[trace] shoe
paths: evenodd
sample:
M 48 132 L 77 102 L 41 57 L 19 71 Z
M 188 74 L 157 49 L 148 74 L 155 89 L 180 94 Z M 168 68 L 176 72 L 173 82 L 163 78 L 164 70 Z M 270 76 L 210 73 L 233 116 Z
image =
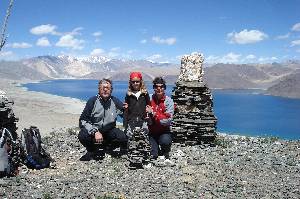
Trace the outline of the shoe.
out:
M 175 163 L 169 159 L 165 159 L 164 164 L 168 166 L 175 166 Z
M 105 158 L 105 154 L 104 150 L 98 149 L 100 150 L 96 150 L 93 155 L 93 159 L 97 161 L 100 161 L 104 159 Z
M 148 163 L 148 164 L 143 165 L 144 168 L 149 169 L 152 167 L 152 163 Z
M 143 169 L 143 164 L 141 163 L 136 163 L 130 162 L 128 168 L 132 170 L 141 169 Z
M 87 152 L 86 154 L 82 156 L 79 160 L 82 161 L 90 161 L 94 159 L 94 152 Z
M 158 156 L 158 160 L 160 161 L 164 161 L 166 159 L 165 156 Z

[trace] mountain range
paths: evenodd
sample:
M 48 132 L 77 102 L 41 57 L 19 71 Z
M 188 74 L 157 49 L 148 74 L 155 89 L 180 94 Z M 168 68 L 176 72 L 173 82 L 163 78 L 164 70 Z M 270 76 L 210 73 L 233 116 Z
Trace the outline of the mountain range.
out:
M 175 83 L 180 71 L 180 64 L 164 63 L 156 63 L 145 60 L 132 60 L 114 59 L 98 56 L 93 56 L 85 58 L 79 58 L 68 56 L 40 56 L 16 61 L 0 61 L 0 78 L 4 79 L 23 80 L 39 80 L 68 78 L 85 79 L 100 79 L 106 77 L 116 80 L 123 80 L 127 81 L 131 71 L 142 71 L 144 80 L 151 80 L 156 76 L 164 76 L 169 84 Z M 225 64 L 221 63 L 204 66 L 204 80 L 210 88 L 229 89 L 243 89 L 256 88 L 265 89 L 267 94 L 296 98 L 300 98 L 300 66 L 300 61 L 294 60 L 279 63 L 259 64 L 255 63 L 251 64 Z

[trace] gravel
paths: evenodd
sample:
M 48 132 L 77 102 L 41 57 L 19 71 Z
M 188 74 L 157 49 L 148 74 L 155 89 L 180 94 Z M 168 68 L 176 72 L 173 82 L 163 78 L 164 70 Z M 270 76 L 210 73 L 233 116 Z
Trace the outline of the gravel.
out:
M 171 159 L 172 163 L 167 164 L 157 161 L 148 165 L 143 169 L 132 170 L 128 168 L 128 162 L 126 157 L 113 157 L 109 154 L 101 161 L 80 162 L 79 158 L 85 153 L 85 149 L 81 146 L 77 138 L 78 129 L 69 129 L 52 132 L 49 137 L 43 138 L 44 146 L 56 161 L 51 168 L 39 170 L 29 170 L 23 166 L 20 170 L 20 174 L 16 177 L 0 179 L 0 198 L 112 198 L 212 198 L 300 198 L 300 141 L 289 141 L 272 138 L 259 138 L 219 134 L 214 146 L 203 145 L 199 146 L 184 146 L 177 144 L 172 144 Z

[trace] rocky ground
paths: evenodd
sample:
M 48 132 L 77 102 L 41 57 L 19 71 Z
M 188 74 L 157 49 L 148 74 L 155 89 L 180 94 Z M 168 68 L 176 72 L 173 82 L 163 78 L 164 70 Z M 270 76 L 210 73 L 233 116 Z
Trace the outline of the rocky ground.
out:
M 77 130 L 70 129 L 55 132 L 48 137 L 44 138 L 44 146 L 56 161 L 52 169 L 28 170 L 23 166 L 18 177 L 0 179 L 0 198 L 132 198 L 300 198 L 300 141 L 285 141 L 272 138 L 257 138 L 223 135 L 218 135 L 215 146 L 181 146 L 177 144 L 173 144 L 171 159 L 175 164 L 160 164 L 156 162 L 143 169 L 133 170 L 128 169 L 126 158 L 117 158 L 107 155 L 103 161 L 80 162 L 79 158 L 85 153 L 84 149 L 77 140 Z

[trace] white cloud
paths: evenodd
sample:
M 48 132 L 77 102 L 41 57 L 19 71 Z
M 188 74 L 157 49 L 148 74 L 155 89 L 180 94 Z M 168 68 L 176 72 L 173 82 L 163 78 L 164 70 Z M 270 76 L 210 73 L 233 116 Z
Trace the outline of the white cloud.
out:
M 265 63 L 274 61 L 278 60 L 278 58 L 273 56 L 274 57 L 261 57 L 257 60 L 261 63 Z
M 136 50 L 129 50 L 128 49 L 127 54 L 132 54 L 136 52 Z
M 291 46 L 293 47 L 294 46 L 300 45 L 300 40 L 295 40 L 291 42 Z
M 8 47 L 15 48 L 30 48 L 33 46 L 31 44 L 24 42 L 20 42 L 22 43 L 16 43 L 8 44 Z
M 53 35 L 57 35 L 61 34 L 55 31 L 57 27 L 57 26 L 49 24 L 45 24 L 47 25 L 42 25 L 31 28 L 30 31 L 32 34 L 37 35 L 49 34 Z
M 113 49 L 112 47 L 110 51 L 114 52 L 119 51 L 120 51 L 121 48 L 119 47 L 113 47 Z
M 142 44 L 144 44 L 148 42 L 146 41 L 148 40 L 144 39 L 139 42 Z
M 100 31 L 96 31 L 98 32 L 94 32 L 92 35 L 96 37 L 98 37 L 102 36 L 102 32 Z
M 220 58 L 217 56 L 211 55 L 206 58 L 207 62 L 214 63 L 220 62 L 219 61 Z
M 72 34 L 68 34 L 63 36 L 62 36 L 56 44 L 56 46 L 63 47 L 71 48 L 75 50 L 79 50 L 83 49 L 84 40 L 80 40 L 75 38 Z
M 119 53 L 114 52 L 116 51 L 111 51 L 108 53 L 108 57 L 113 58 L 119 56 Z
M 222 62 L 227 63 L 234 63 L 239 62 L 239 58 L 242 56 L 240 54 L 236 54 L 231 52 L 229 53 L 223 57 L 222 58 Z
M 162 55 L 158 54 L 153 54 L 155 55 L 152 55 L 146 58 L 146 60 L 153 62 L 157 62 L 158 60 L 162 58 Z
M 243 56 L 240 54 L 236 54 L 232 52 L 229 53 L 223 56 L 217 56 L 211 55 L 206 58 L 206 61 L 209 63 L 232 63 L 236 64 L 241 63 L 253 63 L 257 62 L 262 63 L 268 63 L 273 62 L 278 60 L 278 58 L 274 56 L 266 57 L 258 57 L 252 54 L 246 55 L 248 56 Z
M 174 45 L 176 43 L 176 39 L 175 37 L 171 37 L 166 39 L 162 39 L 158 36 L 154 36 L 156 37 L 152 37 L 152 41 L 156 43 L 161 44 Z
M 41 39 L 40 37 L 36 43 L 37 46 L 46 47 L 51 46 L 51 45 L 48 39 L 46 38 L 48 37 L 42 37 Z
M 288 33 L 284 35 L 280 35 L 275 38 L 276 39 L 280 39 L 278 40 L 282 39 L 286 39 L 289 38 L 290 34 L 291 33 Z
M 81 35 L 80 31 L 84 29 L 82 27 L 78 27 L 74 29 L 69 33 L 66 33 L 66 35 L 70 35 L 74 36 L 77 35 Z
M 97 48 L 98 49 L 94 49 L 90 54 L 90 55 L 95 56 L 103 55 L 105 52 L 103 49 Z
M 237 63 L 243 61 L 239 58 L 241 58 L 241 55 L 240 54 L 236 54 L 232 52 L 229 53 L 223 56 L 219 56 L 211 55 L 206 58 L 206 61 L 209 63 Z
M 249 30 L 245 29 L 238 33 L 234 32 L 232 32 L 227 34 L 227 38 L 228 38 L 230 43 L 244 44 L 255 43 L 259 42 L 269 37 L 268 36 L 268 35 L 258 30 Z
M 255 59 L 257 57 L 255 55 L 251 54 L 250 54 L 246 56 L 246 59 Z
M 100 31 L 96 31 L 98 32 L 95 32 L 92 34 L 95 38 L 95 42 L 100 42 L 100 37 L 104 34 Z
M 13 52 L 11 51 L 0 51 L 0 58 L 5 58 L 9 57 L 13 55 Z
M 296 23 L 296 25 L 295 23 L 291 29 L 293 31 L 300 31 L 300 23 Z

